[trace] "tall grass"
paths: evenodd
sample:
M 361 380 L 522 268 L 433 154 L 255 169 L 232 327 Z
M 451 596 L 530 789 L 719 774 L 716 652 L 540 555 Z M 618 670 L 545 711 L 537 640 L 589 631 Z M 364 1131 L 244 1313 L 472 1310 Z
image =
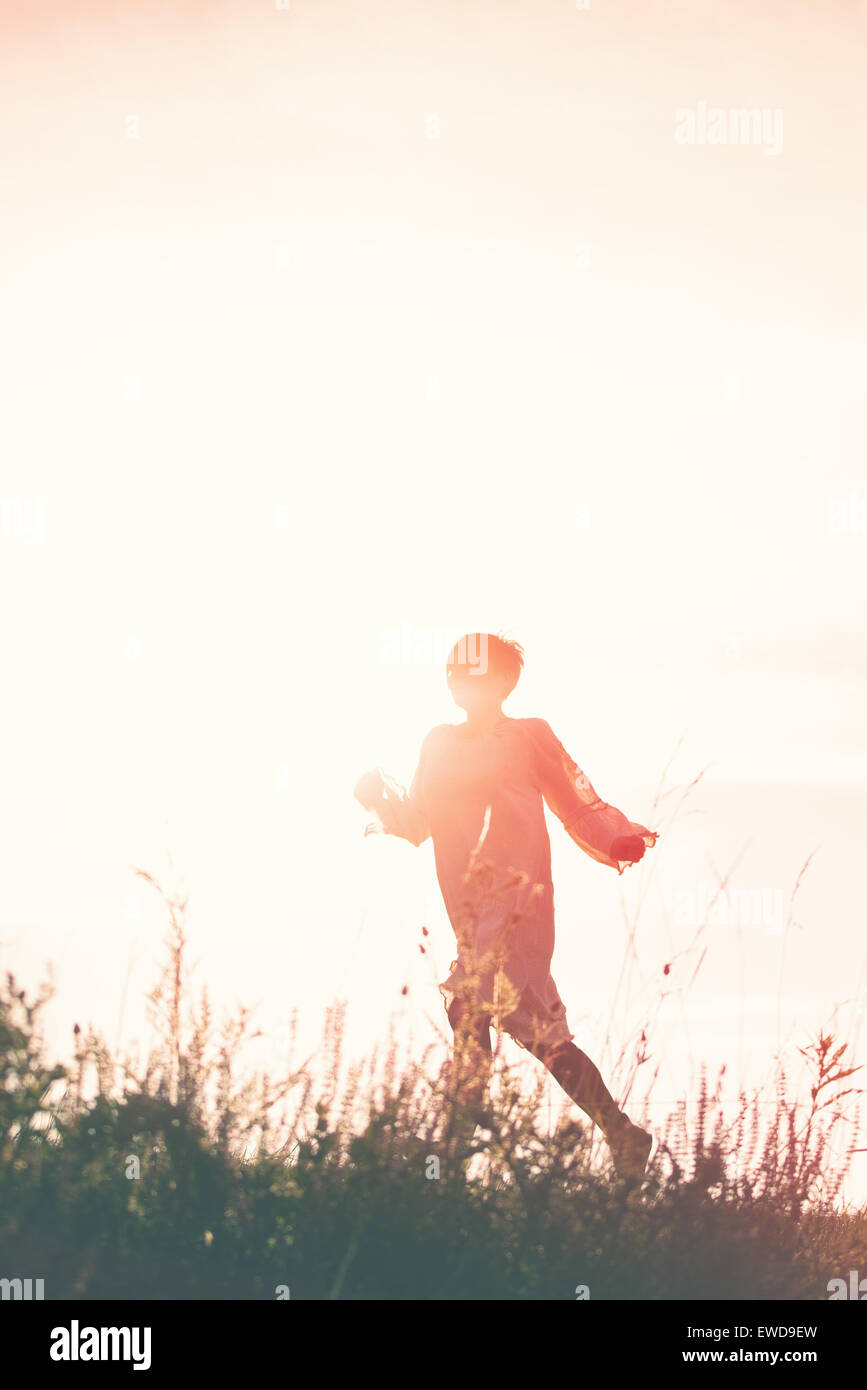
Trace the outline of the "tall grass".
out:
M 448 1063 L 439 1064 L 437 1048 L 407 1062 L 392 1039 L 383 1055 L 349 1066 L 344 1060 L 342 1006 L 329 1011 L 319 1054 L 272 1078 L 245 1061 L 245 1047 L 257 1036 L 248 1012 L 217 1024 L 206 993 L 195 994 L 187 970 L 186 903 L 163 893 L 168 920 L 166 959 L 149 1001 L 153 1043 L 142 1061 L 114 1055 L 96 1033 L 77 1034 L 73 1060 L 63 1065 L 47 1060 L 41 1025 L 48 991 L 30 995 L 7 975 L 0 996 L 0 1275 L 46 1279 L 46 1297 L 213 1298 L 331 1298 L 444 1299 L 572 1298 L 585 1287 L 593 1298 L 825 1298 L 829 1279 L 867 1267 L 867 1209 L 847 1209 L 840 1196 L 856 1141 L 857 1099 L 846 1044 L 823 1031 L 791 1060 L 810 1079 L 807 1109 L 794 1099 L 800 1077 L 779 1066 L 771 1093 L 741 1094 L 735 1112 L 723 1102 L 721 1076 L 702 1080 L 694 1110 L 681 1106 L 665 1121 L 644 1188 L 631 1194 L 613 1179 L 605 1151 L 574 1110 L 546 1124 L 543 1076 L 528 1088 L 525 1074 L 497 1048 L 486 1129 L 468 1124 Z M 640 1067 L 643 1038 L 627 1067 Z M 848 1122 L 849 1140 L 835 1142 Z

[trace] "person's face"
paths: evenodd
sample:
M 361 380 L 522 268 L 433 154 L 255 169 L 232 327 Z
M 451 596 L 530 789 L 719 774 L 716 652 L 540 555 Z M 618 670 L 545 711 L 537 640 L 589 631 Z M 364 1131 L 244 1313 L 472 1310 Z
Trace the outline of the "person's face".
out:
M 502 702 L 504 695 L 501 685 L 490 673 L 484 673 L 473 667 L 452 668 L 447 673 L 447 682 L 450 693 L 456 704 L 469 714 L 476 714 L 498 707 Z

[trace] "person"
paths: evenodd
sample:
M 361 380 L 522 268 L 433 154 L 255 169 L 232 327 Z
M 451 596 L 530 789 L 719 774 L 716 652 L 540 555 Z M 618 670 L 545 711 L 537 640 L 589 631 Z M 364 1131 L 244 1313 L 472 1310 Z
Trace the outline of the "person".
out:
M 493 1022 L 539 1059 L 571 1099 L 600 1127 L 609 1146 L 617 1175 L 634 1183 L 645 1173 L 653 1138 L 617 1105 L 594 1062 L 575 1045 L 550 968 L 555 939 L 550 846 L 543 806 L 548 805 L 576 844 L 593 859 L 620 872 L 640 860 L 658 836 L 602 800 L 543 718 L 508 718 L 501 707 L 515 687 L 524 665 L 522 646 L 501 636 L 473 632 L 460 639 L 448 655 L 446 673 L 450 695 L 467 716 L 464 722 L 436 726 L 425 738 L 409 792 L 378 768 L 363 775 L 354 787 L 356 799 L 376 817 L 365 830 L 401 836 L 416 846 L 432 837 L 438 881 L 459 949 L 448 979 L 440 986 L 455 1039 L 456 1060 L 463 1057 L 464 1101 L 480 1124 L 488 1118 L 483 1105 L 492 1059 L 490 1029 Z

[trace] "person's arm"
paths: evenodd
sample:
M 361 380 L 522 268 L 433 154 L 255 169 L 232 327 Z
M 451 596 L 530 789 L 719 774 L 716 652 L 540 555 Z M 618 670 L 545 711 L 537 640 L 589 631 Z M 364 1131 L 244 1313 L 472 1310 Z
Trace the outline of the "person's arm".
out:
M 546 803 L 562 823 L 573 841 L 592 858 L 621 872 L 626 865 L 640 861 L 646 849 L 654 845 L 658 835 L 642 825 L 629 821 L 623 813 L 600 798 L 588 779 L 567 752 L 545 720 L 525 720 L 534 745 L 538 783 Z
M 374 813 L 375 819 L 365 827 L 365 834 L 386 833 L 402 837 L 418 847 L 431 834 L 423 793 L 423 776 L 430 734 L 422 745 L 418 765 L 408 792 L 398 783 L 378 768 L 362 775 L 354 789 L 355 798 L 367 809 Z

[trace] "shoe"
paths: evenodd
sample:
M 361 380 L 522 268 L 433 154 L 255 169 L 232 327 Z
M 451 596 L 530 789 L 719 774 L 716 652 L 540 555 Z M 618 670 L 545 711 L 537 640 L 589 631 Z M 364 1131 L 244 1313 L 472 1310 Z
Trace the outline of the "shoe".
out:
M 644 1177 L 653 1143 L 653 1137 L 649 1132 L 624 1117 L 625 1122 L 606 1137 L 611 1154 L 616 1174 L 619 1179 L 632 1183 L 639 1183 Z

